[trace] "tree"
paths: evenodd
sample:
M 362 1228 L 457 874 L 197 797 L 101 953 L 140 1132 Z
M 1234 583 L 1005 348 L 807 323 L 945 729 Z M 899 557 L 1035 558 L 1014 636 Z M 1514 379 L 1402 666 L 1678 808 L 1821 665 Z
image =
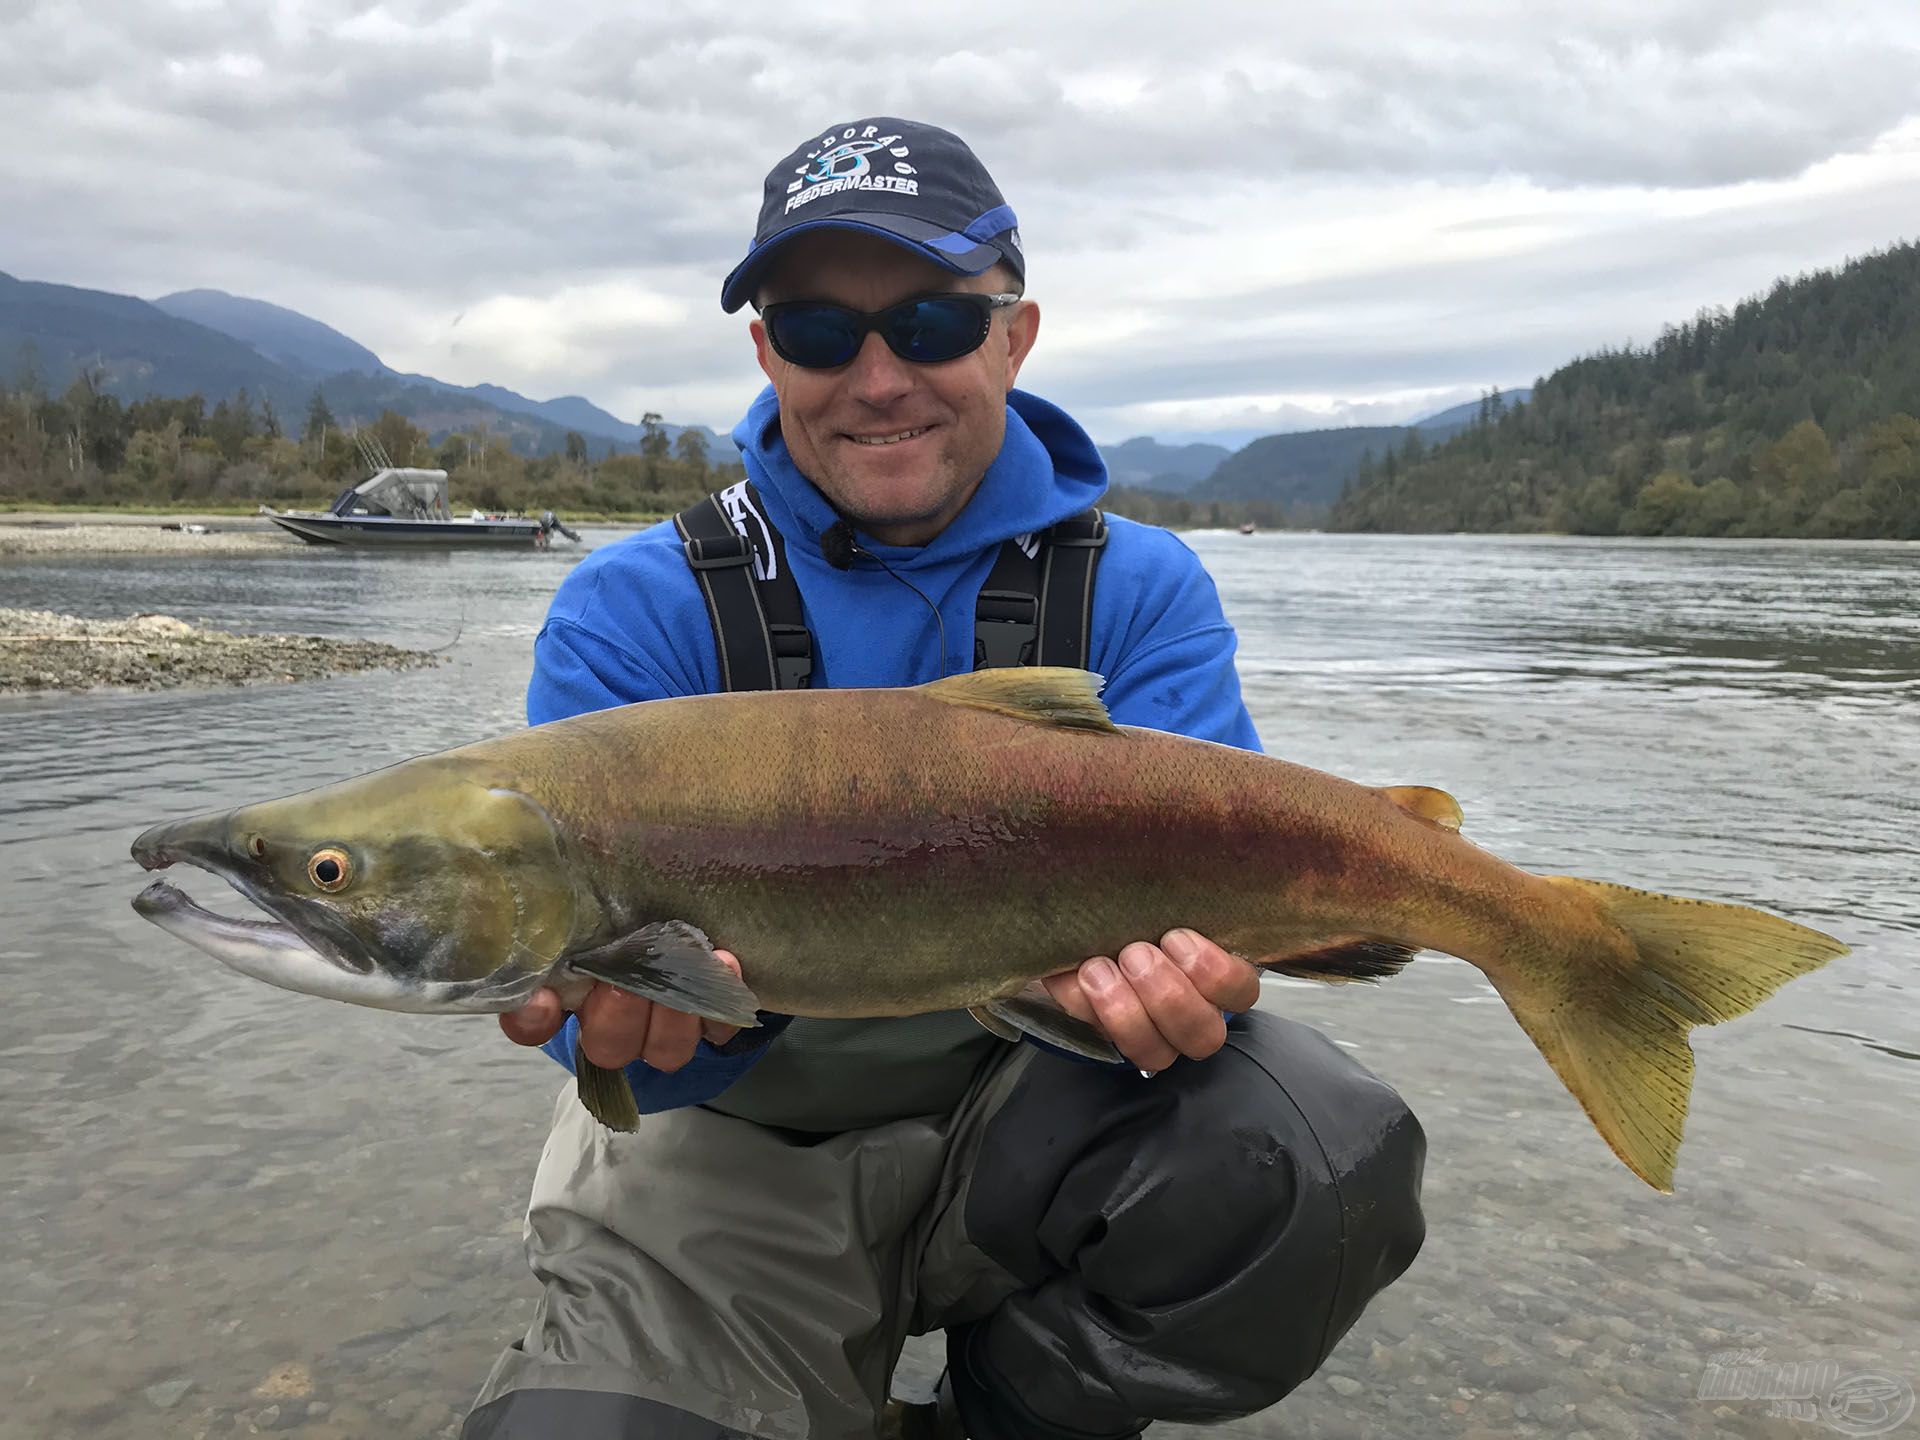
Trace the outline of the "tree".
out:
M 689 427 L 681 432 L 675 443 L 674 450 L 676 458 L 687 468 L 696 479 L 703 480 L 708 470 L 708 448 L 704 433 L 696 427 Z
M 324 458 L 327 433 L 336 423 L 320 387 L 316 386 L 311 397 L 306 420 L 301 437 L 304 442 L 315 447 L 314 456 L 316 463 Z
M 643 414 L 640 421 L 643 431 L 640 449 L 642 455 L 653 460 L 663 460 L 669 455 L 670 443 L 662 423 L 662 418 L 658 413 L 649 411 Z
M 585 468 L 590 460 L 586 438 L 577 431 L 568 431 L 565 438 L 565 453 L 568 463 L 579 468 Z

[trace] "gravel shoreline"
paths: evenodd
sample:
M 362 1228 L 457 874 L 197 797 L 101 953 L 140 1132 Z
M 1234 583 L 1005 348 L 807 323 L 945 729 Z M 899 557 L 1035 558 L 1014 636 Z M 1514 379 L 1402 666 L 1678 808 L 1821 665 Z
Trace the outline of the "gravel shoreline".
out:
M 124 620 L 86 620 L 53 612 L 0 608 L 0 695 L 113 687 L 152 689 L 186 686 L 300 681 L 372 669 L 409 669 L 438 664 L 437 655 L 374 642 L 285 635 L 243 635 L 197 627 L 170 616 L 147 614 Z
M 0 518 L 0 557 L 84 554 L 222 556 L 277 553 L 302 543 L 270 526 L 262 528 L 243 519 L 187 517 L 165 521 L 147 516 L 137 523 L 90 516 L 84 523 L 55 523 L 36 519 Z M 205 533 L 161 527 L 168 525 L 204 525 Z

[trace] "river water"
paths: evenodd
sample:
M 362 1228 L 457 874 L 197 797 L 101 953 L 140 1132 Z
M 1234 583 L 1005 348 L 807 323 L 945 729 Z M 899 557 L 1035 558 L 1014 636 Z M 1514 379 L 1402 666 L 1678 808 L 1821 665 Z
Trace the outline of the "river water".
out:
M 1920 1417 L 1888 1430 L 1920 1379 L 1920 886 L 1920 546 L 1235 535 L 1192 535 L 1240 631 L 1246 696 L 1270 751 L 1361 780 L 1441 785 L 1459 797 L 1476 840 L 1526 867 L 1758 904 L 1838 933 L 1856 949 L 1740 1022 L 1694 1035 L 1700 1068 L 1675 1197 L 1655 1196 L 1617 1164 L 1475 970 L 1430 957 L 1376 991 L 1269 982 L 1265 1003 L 1316 1023 L 1403 1090 L 1428 1129 L 1428 1243 L 1412 1271 L 1372 1307 L 1317 1377 L 1269 1414 L 1224 1428 L 1235 1436 L 1802 1436 L 1920 1433 Z M 295 551 L 210 564 L 125 557 L 0 563 L 0 604 L 114 617 L 151 609 L 221 625 L 449 646 L 440 669 L 282 687 L 0 699 L 0 966 L 10 1018 L 0 1043 L 0 1437 L 136 1437 L 280 1430 L 310 1436 L 449 1434 L 497 1351 L 525 1322 L 534 1290 L 518 1251 L 520 1215 L 560 1071 L 501 1039 L 491 1020 L 390 1015 L 282 993 L 232 975 L 135 918 L 126 904 L 144 883 L 125 847 L 147 822 L 315 784 L 518 725 L 532 634 L 573 554 L 363 556 Z

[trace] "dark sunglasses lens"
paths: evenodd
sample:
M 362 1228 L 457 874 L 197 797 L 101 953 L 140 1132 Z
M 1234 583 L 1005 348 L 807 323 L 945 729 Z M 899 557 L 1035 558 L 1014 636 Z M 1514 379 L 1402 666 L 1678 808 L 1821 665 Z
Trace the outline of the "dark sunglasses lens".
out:
M 922 363 L 937 363 L 954 359 L 978 348 L 985 336 L 988 310 L 984 304 L 955 298 L 931 298 L 895 307 L 888 317 L 886 337 L 891 348 L 903 358 Z
M 793 305 L 768 310 L 766 321 L 769 335 L 777 352 L 793 363 L 810 368 L 831 368 L 847 363 L 857 353 L 862 337 L 851 313 L 838 307 L 819 305 Z

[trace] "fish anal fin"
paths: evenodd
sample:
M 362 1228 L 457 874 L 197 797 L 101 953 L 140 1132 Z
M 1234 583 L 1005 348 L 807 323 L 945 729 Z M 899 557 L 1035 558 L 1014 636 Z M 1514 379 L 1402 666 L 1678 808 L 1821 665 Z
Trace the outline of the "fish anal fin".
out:
M 1378 939 L 1362 938 L 1339 941 L 1321 949 L 1281 956 L 1263 956 L 1256 962 L 1262 966 L 1293 977 L 1340 983 L 1362 982 L 1370 983 L 1394 976 L 1418 954 L 1418 948 Z
M 1035 723 L 1114 733 L 1117 729 L 1098 697 L 1104 678 L 1088 671 L 1063 667 L 1027 666 L 989 669 L 948 677 L 921 687 L 930 699 L 1001 714 Z
M 576 1089 L 581 1103 L 604 1127 L 628 1134 L 638 1127 L 639 1115 L 633 1092 L 623 1072 L 602 1067 L 587 1059 L 576 1043 L 575 1056 Z
M 716 957 L 712 944 L 698 928 L 678 920 L 653 923 L 596 948 L 566 957 L 568 966 L 575 972 L 675 1009 L 735 1026 L 748 1027 L 759 1024 L 757 998 L 740 976 Z
M 1380 793 L 1399 807 L 1416 817 L 1451 831 L 1460 831 L 1464 818 L 1462 810 L 1456 799 L 1446 791 L 1427 786 L 1394 786 L 1381 788 Z
M 1061 1009 L 1049 999 L 1025 992 L 990 1001 L 980 1008 L 1009 1028 L 1085 1058 L 1119 1064 L 1124 1058 L 1112 1044 L 1092 1026 Z
M 1018 1042 L 1022 1037 L 1022 1032 L 1016 1027 L 996 1017 L 984 1006 L 969 1007 L 969 1013 L 984 1029 L 1002 1039 L 1011 1042 Z

